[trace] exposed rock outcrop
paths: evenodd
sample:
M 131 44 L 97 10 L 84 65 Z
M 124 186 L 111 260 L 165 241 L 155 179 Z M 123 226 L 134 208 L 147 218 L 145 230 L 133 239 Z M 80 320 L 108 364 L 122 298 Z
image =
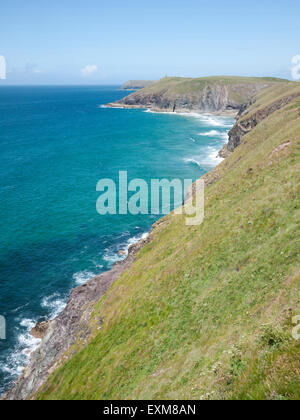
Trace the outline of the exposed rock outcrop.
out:
M 296 98 L 300 96 L 299 92 L 295 94 L 283 97 L 279 100 L 275 101 L 266 107 L 262 109 L 260 109 L 256 112 L 252 113 L 248 117 L 244 115 L 247 109 L 251 104 L 242 107 L 239 114 L 240 118 L 238 118 L 236 123 L 229 133 L 229 140 L 228 142 L 219 153 L 219 156 L 226 158 L 234 149 L 240 145 L 243 136 L 244 136 L 248 133 L 263 120 L 275 112 L 279 110 L 288 104 Z
M 31 332 L 30 332 L 32 336 L 39 339 L 43 339 L 45 336 L 47 332 L 49 325 L 50 322 L 48 321 L 44 322 L 42 322 L 37 324 L 34 328 L 32 328 Z

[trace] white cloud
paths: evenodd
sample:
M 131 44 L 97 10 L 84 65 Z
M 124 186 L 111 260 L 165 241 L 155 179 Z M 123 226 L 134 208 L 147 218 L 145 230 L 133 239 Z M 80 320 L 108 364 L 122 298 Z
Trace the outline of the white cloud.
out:
M 295 55 L 292 59 L 292 65 L 293 65 L 291 69 L 292 78 L 296 80 L 300 80 L 300 55 Z
M 4 56 L 0 55 L 0 80 L 5 80 L 6 78 L 6 61 Z
M 34 73 L 32 74 L 37 74 L 41 73 L 41 71 L 38 67 L 37 64 L 33 63 L 26 63 L 24 69 L 21 69 L 21 72 L 24 72 L 29 74 Z
M 98 66 L 96 65 L 86 65 L 85 67 L 81 69 L 81 72 L 84 77 L 87 77 L 97 72 L 98 70 Z

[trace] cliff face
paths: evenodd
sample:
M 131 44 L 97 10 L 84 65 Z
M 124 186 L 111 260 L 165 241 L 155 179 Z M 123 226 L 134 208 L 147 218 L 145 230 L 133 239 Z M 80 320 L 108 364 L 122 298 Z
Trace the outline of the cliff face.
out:
M 194 79 L 176 78 L 172 78 L 166 77 L 146 88 L 132 94 L 115 103 L 107 104 L 110 106 L 121 106 L 131 108 L 148 108 L 159 111 L 178 112 L 192 111 L 199 112 L 238 112 L 245 103 L 248 104 L 258 92 L 270 86 L 284 82 L 280 79 L 229 77 L 218 77 Z
M 229 140 L 228 142 L 219 153 L 220 156 L 226 158 L 228 154 L 233 152 L 235 148 L 241 144 L 242 138 L 261 122 L 275 112 L 279 110 L 284 107 L 291 102 L 296 98 L 300 96 L 300 92 L 296 92 L 289 95 L 280 98 L 265 107 L 253 112 L 252 113 L 248 111 L 248 107 L 241 108 L 240 112 L 237 118 L 237 122 L 234 126 L 229 133 Z

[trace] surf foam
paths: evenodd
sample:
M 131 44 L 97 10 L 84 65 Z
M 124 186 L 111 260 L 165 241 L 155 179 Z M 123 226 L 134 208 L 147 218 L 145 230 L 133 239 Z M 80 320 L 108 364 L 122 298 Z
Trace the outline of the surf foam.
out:
M 141 235 L 137 235 L 132 237 L 127 240 L 125 244 L 119 244 L 118 249 L 110 247 L 105 250 L 105 253 L 103 259 L 108 262 L 111 267 L 115 262 L 121 261 L 127 257 L 130 246 L 131 246 L 137 243 L 141 240 L 143 239 L 144 240 L 148 237 L 149 233 L 147 232 Z
M 48 319 L 51 320 L 58 316 L 60 312 L 62 312 L 66 305 L 66 299 L 64 299 L 57 293 L 55 293 L 45 298 L 44 297 L 41 303 L 41 306 L 49 311 L 49 315 Z

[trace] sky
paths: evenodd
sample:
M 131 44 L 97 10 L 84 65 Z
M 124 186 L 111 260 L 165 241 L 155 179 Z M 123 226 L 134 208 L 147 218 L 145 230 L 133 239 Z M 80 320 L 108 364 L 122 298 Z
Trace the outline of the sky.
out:
M 0 85 L 19 84 L 119 84 L 130 79 L 145 79 L 156 80 L 166 75 L 173 76 L 199 77 L 213 75 L 274 76 L 292 79 L 300 79 L 300 0 L 254 0 L 250 1 L 222 0 L 138 0 L 25 0 L 2 0 L 0 10 Z M 1 77 L 1 64 L 6 59 L 6 78 Z

